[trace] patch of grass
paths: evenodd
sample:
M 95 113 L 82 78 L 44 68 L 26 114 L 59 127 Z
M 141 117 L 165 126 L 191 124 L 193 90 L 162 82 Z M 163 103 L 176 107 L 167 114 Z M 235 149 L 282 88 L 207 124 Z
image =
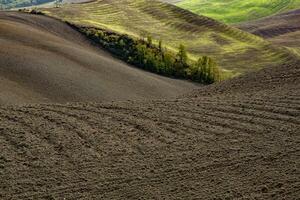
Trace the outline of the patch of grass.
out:
M 166 4 L 155 0 L 151 1 L 143 0 L 100 0 L 90 3 L 65 5 L 60 8 L 45 8 L 41 10 L 49 15 L 72 23 L 98 27 L 134 37 L 139 37 L 146 34 L 153 36 L 153 43 L 157 44 L 159 40 L 163 40 L 169 50 L 177 53 L 179 44 L 186 46 L 189 57 L 195 61 L 204 55 L 211 57 L 226 73 L 233 76 L 256 70 L 264 67 L 289 62 L 291 59 L 288 50 L 275 47 L 263 39 L 253 35 L 206 17 L 197 15 L 172 5 Z
M 292 53 L 300 58 L 300 48 L 295 48 L 287 47 Z
M 214 18 L 214 19 L 222 21 L 226 23 L 238 23 L 246 21 L 253 20 L 264 17 L 269 16 L 281 12 L 293 9 L 300 7 L 300 0 L 225 0 L 183 0 L 176 4 L 177 5 L 185 9 L 191 10 L 192 12 Z

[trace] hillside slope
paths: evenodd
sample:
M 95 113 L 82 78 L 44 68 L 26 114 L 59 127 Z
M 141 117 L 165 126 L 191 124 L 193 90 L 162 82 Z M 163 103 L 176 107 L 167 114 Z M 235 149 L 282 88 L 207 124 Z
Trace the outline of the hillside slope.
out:
M 270 41 L 274 44 L 289 47 L 295 49 L 295 51 L 300 50 L 300 9 L 295 10 L 280 14 L 265 18 L 255 21 L 241 24 L 236 27 L 259 36 L 264 38 Z
M 0 104 L 13 103 L 61 102 L 78 101 L 124 100 L 131 99 L 164 98 L 177 96 L 178 94 L 187 92 L 191 89 L 197 86 L 189 82 L 166 78 L 131 67 L 114 58 L 105 52 L 95 48 L 80 34 L 65 24 L 48 17 L 10 12 L 0 12 L 0 97 Z
M 300 7 L 300 0 L 238 0 L 226 0 L 228 1 L 220 0 L 181 0 L 177 1 L 169 0 L 162 0 L 166 2 L 174 3 L 178 6 L 192 11 L 198 14 L 204 15 L 227 23 L 237 23 L 249 21 L 272 15 L 294 9 Z
M 167 100 L 117 102 L 104 104 L 88 103 L 56 104 L 0 107 L 0 199 L 156 199 L 297 199 L 300 195 L 300 137 L 299 133 L 300 123 L 300 63 L 289 65 L 273 67 L 196 91 L 186 98 Z
M 147 0 L 98 0 L 91 3 L 66 5 L 58 9 L 55 8 L 43 9 L 44 12 L 52 16 L 75 23 L 96 26 L 131 35 L 137 37 L 149 34 L 153 36 L 156 41 L 160 39 L 163 40 L 163 44 L 169 48 L 175 51 L 181 43 L 186 46 L 192 58 L 196 59 L 200 56 L 207 55 L 214 58 L 222 69 L 235 75 L 257 70 L 266 66 L 273 66 L 293 60 L 287 50 L 275 47 L 269 43 L 260 38 L 232 27 L 226 25 L 209 18 L 197 15 L 172 5 L 160 2 L 155 0 L 151 1 Z

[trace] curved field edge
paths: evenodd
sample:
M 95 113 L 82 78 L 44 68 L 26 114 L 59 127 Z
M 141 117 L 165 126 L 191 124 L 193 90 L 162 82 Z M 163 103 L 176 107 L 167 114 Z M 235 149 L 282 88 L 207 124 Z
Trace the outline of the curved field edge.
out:
M 293 60 L 291 62 L 271 67 L 197 90 L 184 97 L 173 99 L 100 103 L 34 104 L 22 106 L 0 106 L 0 199 L 153 199 L 252 199 L 297 199 L 300 194 L 299 188 L 300 168 L 300 137 L 299 133 L 300 123 L 300 62 Z
M 266 66 L 273 66 L 277 64 L 288 62 L 292 59 L 289 51 L 284 48 L 278 48 L 258 37 L 218 22 L 212 19 L 203 16 L 199 16 L 175 6 L 157 1 L 133 0 L 124 0 L 118 1 L 114 0 L 106 1 L 99 0 L 91 3 L 66 5 L 60 8 L 52 8 L 42 9 L 46 14 L 60 19 L 74 23 L 94 26 L 106 29 L 110 29 L 116 32 L 128 34 L 134 37 L 139 37 L 146 33 L 152 35 L 155 41 L 162 40 L 166 47 L 177 52 L 178 45 L 182 44 L 186 46 L 189 53 L 190 58 L 195 60 L 203 55 L 207 55 L 217 61 L 218 65 L 227 72 L 232 75 L 236 75 L 260 69 Z
M 195 13 L 207 16 L 230 24 L 234 23 L 238 23 L 250 21 L 258 19 L 280 13 L 298 8 L 300 8 L 300 0 L 263 0 L 265 1 L 257 0 L 246 0 L 248 1 L 240 0 L 231 0 L 227 1 L 219 0 L 209 0 L 211 1 L 203 0 L 183 0 L 175 4 L 178 6 L 190 10 Z
M 276 15 L 257 20 L 256 21 L 248 22 L 237 25 L 237 27 L 243 30 L 254 34 L 264 38 L 269 41 L 276 45 L 283 46 L 289 48 L 291 51 L 299 56 L 298 52 L 300 45 L 300 23 L 299 25 L 300 17 L 300 10 L 298 9 Z
M 202 90 L 194 92 L 194 97 L 182 98 L 170 100 L 134 101 L 103 103 L 84 103 L 52 104 L 0 107 L 0 179 L 0 197 L 4 199 L 93 199 L 97 198 L 110 199 L 172 199 L 176 198 L 191 199 L 202 197 L 206 199 L 244 199 L 254 197 L 261 199 L 296 199 L 299 195 L 300 136 L 298 132 L 300 125 L 300 63 L 270 68 L 225 82 L 221 84 L 208 87 L 205 96 Z
M 79 102 L 137 99 L 146 99 L 176 97 L 177 95 L 185 93 L 201 85 L 192 82 L 164 77 L 138 69 L 121 61 L 102 49 L 96 47 L 80 33 L 61 21 L 45 16 L 33 15 L 17 12 L 0 12 L 0 39 L 1 43 L 0 54 L 0 104 L 18 104 L 48 102 L 50 103 Z

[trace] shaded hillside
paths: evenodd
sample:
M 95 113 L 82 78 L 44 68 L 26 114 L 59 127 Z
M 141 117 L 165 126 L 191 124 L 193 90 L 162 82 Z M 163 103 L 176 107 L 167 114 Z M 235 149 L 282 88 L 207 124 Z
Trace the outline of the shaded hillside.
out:
M 162 0 L 166 2 L 174 3 L 178 6 L 192 11 L 195 13 L 203 15 L 222 21 L 226 23 L 236 23 L 245 22 L 280 13 L 300 7 L 300 0 L 238 0 L 208 0 L 178 0 L 180 1 L 172 0 Z
M 238 27 L 241 29 L 249 32 L 264 38 L 272 42 L 272 43 L 292 48 L 300 50 L 300 10 L 295 10 L 288 12 L 269 17 L 256 21 L 240 24 Z
M 165 100 L 116 102 L 103 104 L 91 103 L 54 104 L 0 107 L 0 199 L 149 199 L 252 199 L 297 199 L 300 195 L 299 187 L 300 171 L 300 137 L 299 133 L 300 123 L 300 63 L 270 68 L 206 88 L 193 93 L 194 97 Z
M 11 12 L 0 13 L 0 41 L 1 45 L 0 52 L 0 104 L 44 102 L 94 101 L 109 100 L 141 99 L 174 97 L 181 93 L 184 93 L 197 86 L 192 83 L 161 77 L 157 75 L 143 71 L 127 65 L 111 56 L 105 52 L 95 48 L 79 33 L 75 31 L 64 23 L 58 21 L 47 17 Z
M 200 56 L 207 55 L 214 58 L 223 69 L 233 74 L 238 74 L 256 70 L 265 67 L 287 62 L 292 60 L 288 51 L 274 46 L 258 37 L 231 27 L 206 17 L 197 15 L 169 4 L 162 3 L 158 1 L 136 0 L 99 0 L 91 3 L 81 4 L 66 5 L 59 9 L 51 8 L 42 10 L 47 14 L 74 23 L 96 26 L 104 28 L 138 37 L 149 34 L 153 36 L 156 40 L 162 39 L 164 45 L 171 49 L 176 49 L 182 43 L 187 47 L 191 57 L 196 59 Z

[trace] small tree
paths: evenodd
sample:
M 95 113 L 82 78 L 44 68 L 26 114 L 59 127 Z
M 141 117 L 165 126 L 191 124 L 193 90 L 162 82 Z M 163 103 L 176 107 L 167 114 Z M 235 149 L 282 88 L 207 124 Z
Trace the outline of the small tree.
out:
M 177 54 L 177 58 L 180 63 L 185 64 L 187 63 L 187 58 L 188 60 L 186 49 L 184 45 L 180 44 L 178 53 Z
M 151 35 L 148 35 L 147 38 L 147 45 L 148 47 L 152 46 L 152 39 Z
M 161 53 L 163 49 L 162 48 L 162 40 L 159 40 L 159 44 L 158 47 L 160 51 Z
M 169 54 L 166 50 L 163 55 L 164 68 L 163 70 L 166 75 L 170 75 L 174 74 L 174 62 L 175 62 L 173 57 L 170 53 Z
M 141 67 L 142 65 L 143 69 L 146 61 L 145 59 L 146 53 L 146 47 L 147 49 L 146 45 L 142 44 L 138 44 L 136 47 L 137 55 L 136 54 L 136 59 L 135 63 L 136 61 Z
M 186 71 L 185 70 L 189 67 L 187 63 L 188 57 L 187 58 L 187 53 L 184 45 L 181 44 L 179 47 L 179 50 L 176 56 L 176 60 L 174 64 L 175 70 L 175 76 L 180 77 L 184 77 L 186 75 Z
M 192 65 L 189 69 L 189 75 L 191 79 L 197 81 L 197 82 L 208 83 L 208 84 L 220 81 L 220 71 L 213 59 L 209 57 L 205 56 L 199 58 L 197 62 Z

